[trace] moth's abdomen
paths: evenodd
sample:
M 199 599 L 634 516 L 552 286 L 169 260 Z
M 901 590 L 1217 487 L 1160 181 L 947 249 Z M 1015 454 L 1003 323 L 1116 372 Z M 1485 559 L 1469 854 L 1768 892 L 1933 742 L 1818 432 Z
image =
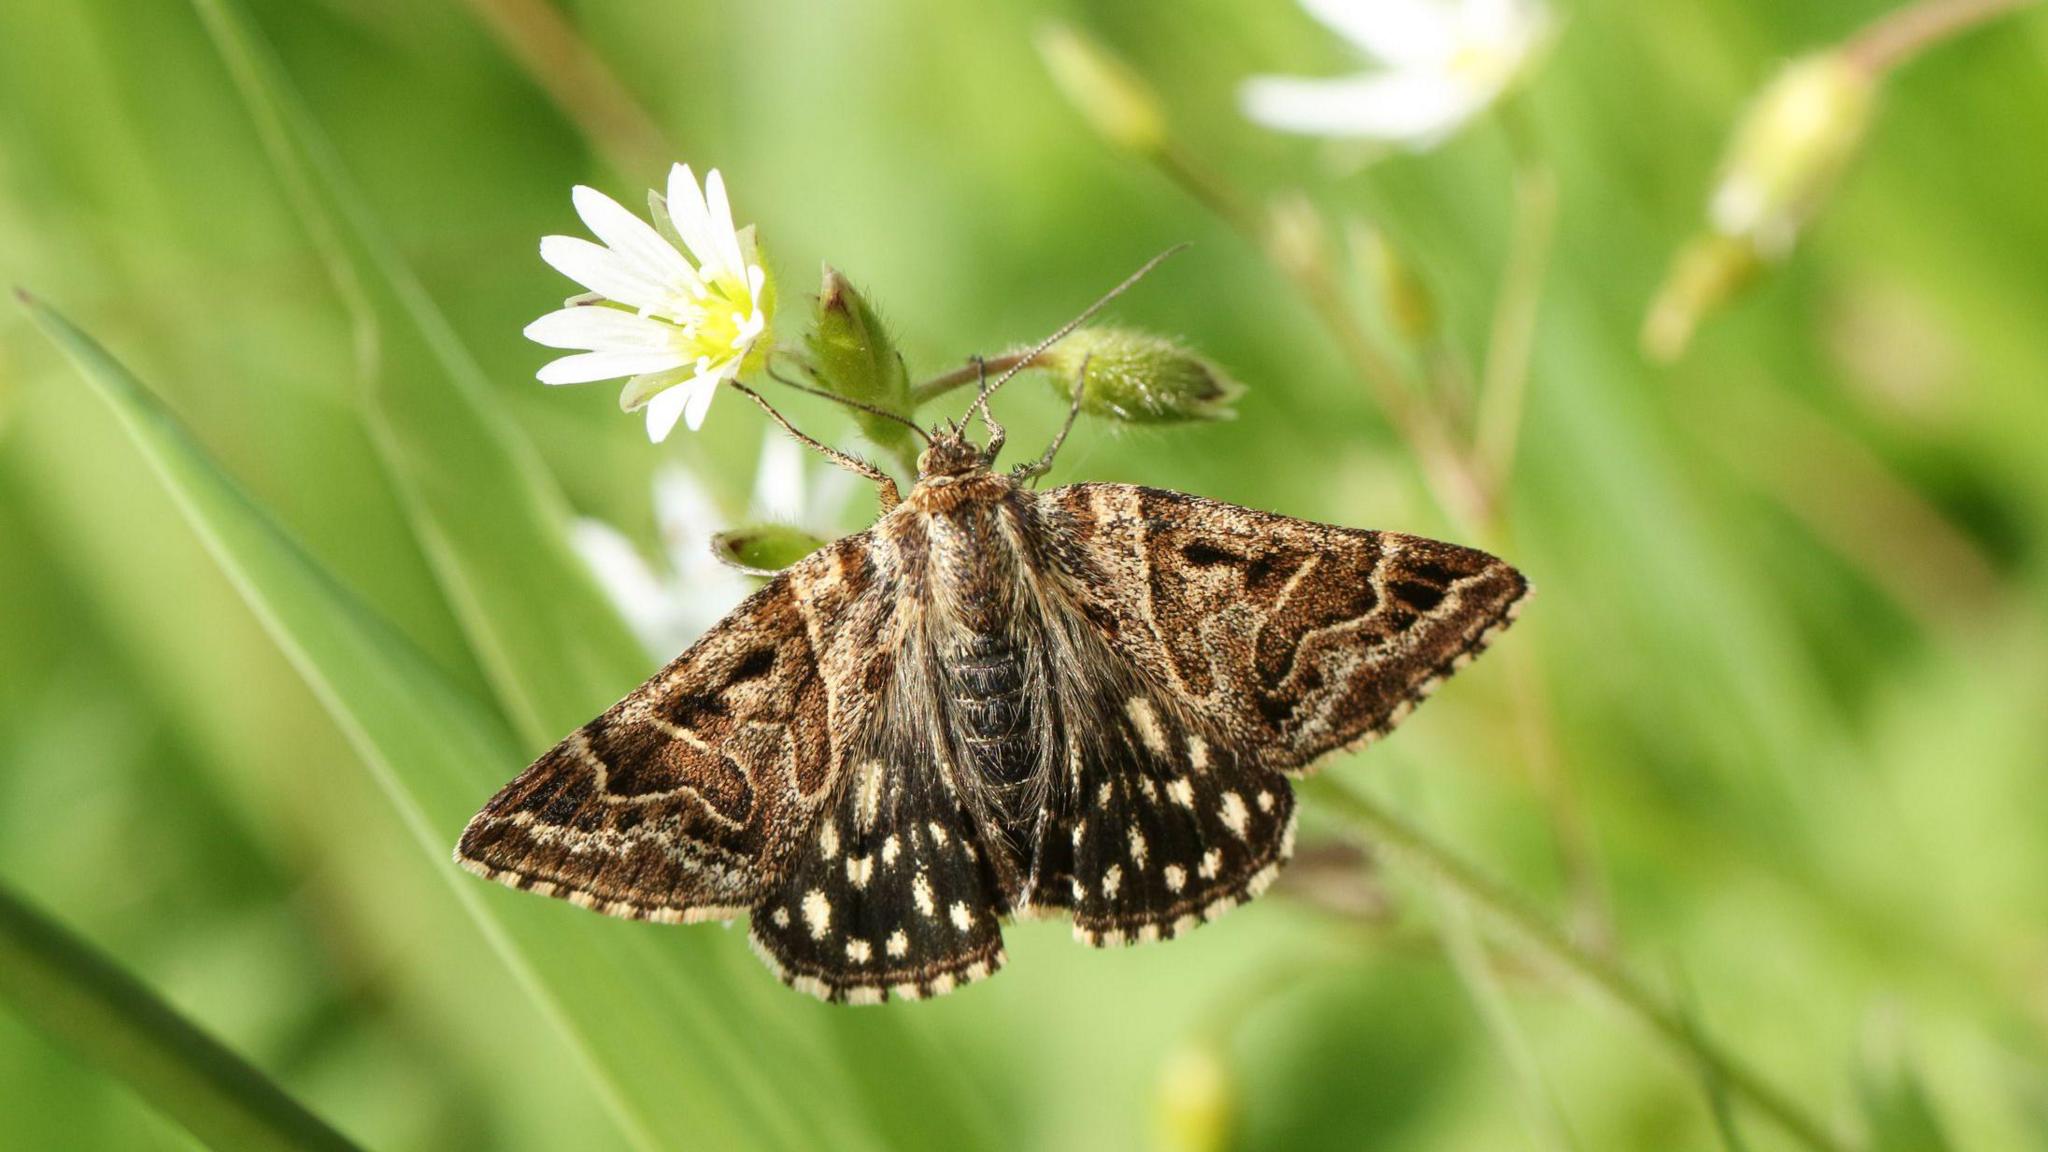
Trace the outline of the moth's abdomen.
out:
M 948 659 L 953 685 L 953 715 L 971 767 L 985 783 L 1003 788 L 1025 784 L 1038 763 L 1038 743 L 1025 689 L 1025 671 L 1021 655 L 1006 637 L 999 634 L 967 632 Z

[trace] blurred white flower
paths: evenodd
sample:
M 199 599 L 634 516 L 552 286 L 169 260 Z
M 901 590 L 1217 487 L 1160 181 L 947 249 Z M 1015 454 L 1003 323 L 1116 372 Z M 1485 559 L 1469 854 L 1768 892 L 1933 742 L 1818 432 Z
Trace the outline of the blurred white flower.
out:
M 714 557 L 712 539 L 728 527 L 715 499 L 693 473 L 673 463 L 657 471 L 653 484 L 654 512 L 665 556 L 665 571 L 657 571 L 622 532 L 601 521 L 584 517 L 573 524 L 571 541 L 637 637 L 651 653 L 665 660 L 679 653 L 744 599 L 756 583 Z M 802 447 L 773 429 L 766 437 L 758 465 L 748 518 L 800 525 L 817 520 L 829 527 L 851 489 L 852 475 L 836 468 L 808 468 Z
M 566 384 L 630 376 L 619 400 L 624 411 L 645 410 L 650 440 L 663 441 L 679 419 L 696 430 L 720 384 L 755 366 L 765 354 L 773 307 L 773 286 L 761 262 L 752 226 L 736 230 L 721 174 L 710 170 L 701 190 L 689 166 L 673 166 L 666 199 L 650 192 L 652 226 L 593 188 L 576 186 L 571 198 L 584 223 L 603 244 L 571 236 L 545 236 L 539 249 L 543 260 L 591 291 L 527 326 L 526 337 L 549 347 L 582 351 L 547 363 L 537 375 L 544 384 Z
M 1378 139 L 1423 149 L 1435 146 L 1500 97 L 1528 68 L 1547 39 L 1552 20 L 1543 0 L 1300 0 L 1311 15 L 1385 66 L 1381 69 L 1345 77 L 1325 79 L 1267 76 L 1252 78 L 1241 91 L 1245 115 L 1269 128 L 1307 134 Z

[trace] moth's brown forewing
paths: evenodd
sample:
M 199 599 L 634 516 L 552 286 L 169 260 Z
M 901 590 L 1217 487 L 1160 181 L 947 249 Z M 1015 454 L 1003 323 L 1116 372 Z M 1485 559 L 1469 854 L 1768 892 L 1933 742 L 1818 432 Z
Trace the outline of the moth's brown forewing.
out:
M 1421 538 L 1325 526 L 1156 489 L 1094 483 L 1035 493 L 974 463 L 923 477 L 907 499 L 867 532 L 837 541 L 778 576 L 653 679 L 545 755 L 489 803 L 463 834 L 457 860 L 482 875 L 617 915 L 678 922 L 751 913 L 751 943 L 784 981 L 826 999 L 860 1002 L 940 994 L 1002 965 L 1000 922 L 1014 915 L 1068 913 L 1080 938 L 1099 946 L 1170 937 L 1261 892 L 1292 850 L 1295 801 L 1286 781 L 1329 752 L 1381 735 L 1510 621 L 1528 586 L 1516 570 L 1485 553 Z

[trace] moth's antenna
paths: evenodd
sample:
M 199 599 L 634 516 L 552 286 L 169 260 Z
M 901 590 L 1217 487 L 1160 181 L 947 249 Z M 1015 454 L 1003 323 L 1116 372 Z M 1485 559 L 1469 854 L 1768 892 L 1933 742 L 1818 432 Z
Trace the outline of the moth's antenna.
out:
M 1050 471 L 1053 460 L 1075 425 L 1082 403 L 1089 357 L 1084 356 L 1076 372 L 1072 387 L 1072 395 L 1069 410 L 1059 431 L 1052 439 L 1039 460 L 1031 464 L 1017 466 L 1011 475 L 1020 480 L 1034 480 Z
M 929 445 L 932 439 L 928 432 L 906 417 L 888 410 L 804 384 L 776 372 L 771 361 L 767 370 L 769 375 L 779 383 L 793 390 L 817 397 L 901 424 L 920 437 Z
M 1150 259 L 1122 282 L 1099 298 L 1081 313 L 1041 341 L 994 380 L 983 383 L 974 401 L 963 415 L 963 419 L 971 419 L 978 408 L 985 424 L 989 426 L 993 438 L 995 429 L 990 418 L 987 403 L 990 396 L 1011 378 L 1032 365 L 1037 357 L 1091 319 L 1106 306 L 1138 282 L 1164 261 L 1189 246 L 1185 241 L 1168 249 Z
M 822 455 L 835 464 L 870 480 L 877 484 L 883 510 L 887 511 L 901 502 L 900 492 L 894 478 L 866 459 L 830 447 L 799 430 L 763 396 L 735 380 L 728 380 L 727 384 L 755 402 L 790 436 Z

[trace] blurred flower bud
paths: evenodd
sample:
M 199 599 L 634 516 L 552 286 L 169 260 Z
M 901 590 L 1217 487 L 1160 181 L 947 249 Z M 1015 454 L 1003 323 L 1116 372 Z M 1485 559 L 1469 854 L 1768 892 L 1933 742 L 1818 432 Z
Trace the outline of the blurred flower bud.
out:
M 1180 1048 L 1168 1057 L 1161 1069 L 1156 1089 L 1155 1104 L 1160 1147 L 1171 1152 L 1220 1152 L 1233 1144 L 1235 1102 L 1230 1073 L 1222 1054 L 1211 1043 L 1193 1043 Z
M 907 370 L 888 333 L 871 306 L 839 272 L 826 265 L 816 303 L 816 321 L 808 339 L 812 362 L 824 389 L 837 395 L 907 417 L 913 412 Z M 877 445 L 900 452 L 908 442 L 909 429 L 868 412 L 852 411 L 864 434 Z
M 780 524 L 762 524 L 742 527 L 714 535 L 711 541 L 712 553 L 721 563 L 748 575 L 764 577 L 772 576 L 825 545 L 825 541 L 801 529 Z
M 1759 95 L 1737 129 L 1709 207 L 1713 228 L 1723 236 L 1748 240 L 1762 258 L 1776 259 L 1788 254 L 1800 230 L 1820 208 L 1860 146 L 1870 122 L 1876 88 L 1871 74 L 1836 51 L 1806 57 L 1787 66 Z
M 1106 327 L 1077 330 L 1039 357 L 1034 366 L 1050 373 L 1060 392 L 1071 400 L 1076 379 L 1082 379 L 1082 411 L 1132 424 L 1160 424 L 1233 419 L 1236 413 L 1230 406 L 1245 389 L 1218 367 L 1177 340 L 1137 330 Z
M 1439 316 L 1433 296 L 1405 254 L 1388 239 L 1382 231 L 1361 221 L 1353 220 L 1346 229 L 1354 260 L 1372 278 L 1385 308 L 1388 321 L 1395 333 L 1412 347 L 1429 343 L 1438 333 Z
M 1786 66 L 1755 99 L 1735 131 L 1709 205 L 1710 232 L 1691 240 L 1678 254 L 1647 316 L 1642 339 L 1647 355 L 1667 363 L 1682 354 L 1701 320 L 1735 296 L 1754 279 L 1764 264 L 1788 256 L 1800 232 L 1820 210 L 1865 138 L 1875 104 L 1876 77 L 1842 51 L 1829 51 L 1805 57 Z
M 1054 84 L 1100 135 L 1117 146 L 1145 155 L 1164 151 L 1168 140 L 1165 114 L 1155 92 L 1128 65 L 1095 40 L 1067 24 L 1054 21 L 1042 27 L 1035 41 Z

